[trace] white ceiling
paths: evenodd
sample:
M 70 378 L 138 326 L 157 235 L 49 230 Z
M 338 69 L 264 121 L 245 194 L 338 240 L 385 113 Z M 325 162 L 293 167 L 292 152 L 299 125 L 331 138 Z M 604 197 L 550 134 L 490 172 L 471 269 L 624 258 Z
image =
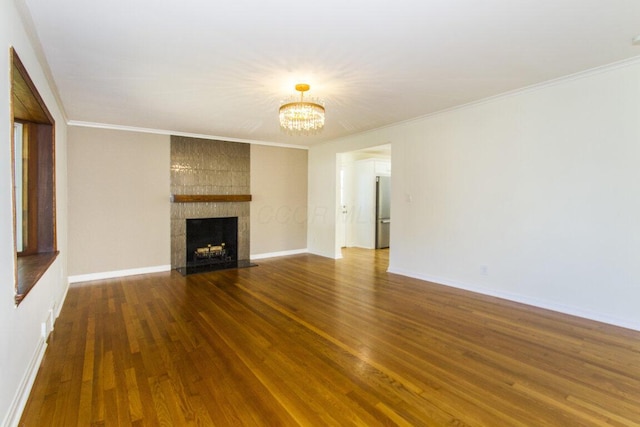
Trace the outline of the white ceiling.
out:
M 516 89 L 640 55 L 640 48 L 630 41 L 640 33 L 640 0 L 268 0 L 23 0 L 28 7 L 69 120 L 298 145 L 308 145 L 414 118 Z M 276 116 L 280 101 L 294 93 L 294 84 L 304 81 L 312 86 L 309 95 L 324 98 L 327 112 L 326 127 L 318 137 L 291 137 L 280 131 Z

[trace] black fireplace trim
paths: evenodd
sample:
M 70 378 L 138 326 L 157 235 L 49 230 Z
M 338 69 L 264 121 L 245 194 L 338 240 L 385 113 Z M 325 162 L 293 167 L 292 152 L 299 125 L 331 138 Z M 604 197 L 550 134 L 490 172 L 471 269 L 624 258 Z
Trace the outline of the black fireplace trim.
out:
M 229 269 L 257 266 L 248 260 L 238 260 L 239 247 L 238 226 L 239 219 L 236 215 L 232 217 L 188 218 L 185 221 L 186 230 L 185 235 L 185 266 L 176 268 L 181 274 L 185 275 Z M 211 256 L 200 256 L 200 250 L 215 249 Z M 222 246 L 221 251 L 217 246 Z

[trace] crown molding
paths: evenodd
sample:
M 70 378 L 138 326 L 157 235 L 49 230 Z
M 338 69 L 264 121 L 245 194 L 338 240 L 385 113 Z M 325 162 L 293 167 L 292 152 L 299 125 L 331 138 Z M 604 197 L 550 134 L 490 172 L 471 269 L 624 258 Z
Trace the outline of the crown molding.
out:
M 193 133 L 159 129 L 120 125 L 92 122 L 69 120 L 66 125 L 71 126 L 125 131 L 132 132 L 156 134 L 161 135 L 178 136 L 230 142 L 246 143 L 250 144 L 289 148 L 308 150 L 309 146 L 281 143 L 275 142 L 235 138 L 211 135 Z
M 565 83 L 597 75 L 606 72 L 631 66 L 640 64 L 640 55 L 630 58 L 560 77 L 509 91 L 437 111 L 372 129 L 322 142 L 317 145 L 321 145 L 341 142 L 350 138 L 364 135 L 427 119 L 456 111 L 474 107 L 503 99 L 528 93 Z

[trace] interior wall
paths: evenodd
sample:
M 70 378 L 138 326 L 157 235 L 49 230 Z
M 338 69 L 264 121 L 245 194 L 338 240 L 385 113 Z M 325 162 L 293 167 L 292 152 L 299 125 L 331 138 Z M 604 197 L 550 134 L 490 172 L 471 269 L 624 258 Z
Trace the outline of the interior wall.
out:
M 165 135 L 71 126 L 69 130 L 69 212 L 70 218 L 69 241 L 69 274 L 73 276 L 136 269 L 167 267 L 170 263 L 170 169 L 170 137 Z
M 170 186 L 170 136 L 120 130 L 91 128 L 72 126 L 69 130 L 69 202 L 71 219 L 69 272 L 73 279 L 83 280 L 82 276 L 135 270 L 166 269 L 171 265 Z M 307 150 L 257 145 L 251 145 L 250 183 L 253 200 L 250 204 L 251 256 L 272 255 L 306 251 L 307 204 Z M 94 256 L 94 248 L 101 248 L 101 257 Z
M 67 193 L 66 121 L 52 89 L 49 85 L 44 71 L 40 64 L 36 49 L 29 35 L 34 33 L 23 23 L 21 13 L 16 7 L 17 2 L 10 0 L 0 0 L 0 79 L 0 174 L 0 343 L 0 372 L 2 376 L 0 383 L 0 426 L 17 425 L 20 415 L 46 346 L 46 334 L 50 331 L 51 321 L 57 317 L 67 289 Z M 12 133 L 10 105 L 11 101 L 10 68 L 9 46 L 14 47 L 55 121 L 56 204 L 57 246 L 60 253 L 54 262 L 36 284 L 18 307 L 14 306 L 15 266 L 11 153 L 11 139 Z M 41 330 L 43 322 L 46 328 L 45 335 Z
M 391 271 L 624 326 L 640 329 L 639 299 L 640 255 L 640 190 L 637 160 L 640 156 L 640 61 L 632 61 L 421 119 L 328 143 L 310 150 L 310 208 L 322 206 L 335 210 L 335 153 L 353 145 L 390 140 L 393 148 L 392 221 L 390 263 Z M 310 251 L 328 256 L 336 252 L 332 241 L 328 240 L 332 222 L 309 224 Z
M 251 189 L 252 193 L 251 212 L 251 245 L 252 259 L 286 252 L 303 252 L 307 250 L 307 150 L 260 145 L 251 145 Z

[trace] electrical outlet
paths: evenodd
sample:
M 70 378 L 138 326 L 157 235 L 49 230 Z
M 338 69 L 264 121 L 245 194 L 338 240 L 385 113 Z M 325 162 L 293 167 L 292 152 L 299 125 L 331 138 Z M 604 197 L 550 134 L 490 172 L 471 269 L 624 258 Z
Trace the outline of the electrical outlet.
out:
M 480 267 L 480 271 L 481 275 L 487 276 L 488 274 L 488 266 L 486 265 L 481 265 Z

